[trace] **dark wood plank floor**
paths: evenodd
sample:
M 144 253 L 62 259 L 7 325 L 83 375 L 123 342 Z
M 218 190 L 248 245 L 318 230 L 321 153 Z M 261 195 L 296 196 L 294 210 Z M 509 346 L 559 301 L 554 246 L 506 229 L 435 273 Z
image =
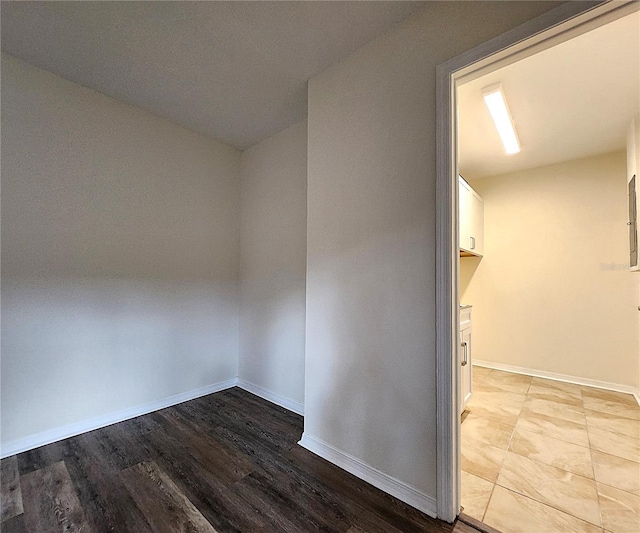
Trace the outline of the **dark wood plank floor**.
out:
M 20 454 L 2 460 L 2 532 L 136 532 L 313 532 L 317 531 L 349 533 L 376 532 L 384 533 L 405 532 L 470 533 L 478 530 L 462 522 L 452 525 L 432 519 L 314 455 L 296 444 L 303 430 L 303 418 L 237 388 L 233 388 Z

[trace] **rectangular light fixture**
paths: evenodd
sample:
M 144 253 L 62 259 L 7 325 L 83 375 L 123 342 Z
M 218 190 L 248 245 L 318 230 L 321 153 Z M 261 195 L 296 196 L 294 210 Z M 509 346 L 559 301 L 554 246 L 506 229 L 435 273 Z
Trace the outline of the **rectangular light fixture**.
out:
M 520 145 L 500 82 L 491 86 L 482 89 L 482 95 L 497 129 L 507 154 L 510 155 L 520 152 Z

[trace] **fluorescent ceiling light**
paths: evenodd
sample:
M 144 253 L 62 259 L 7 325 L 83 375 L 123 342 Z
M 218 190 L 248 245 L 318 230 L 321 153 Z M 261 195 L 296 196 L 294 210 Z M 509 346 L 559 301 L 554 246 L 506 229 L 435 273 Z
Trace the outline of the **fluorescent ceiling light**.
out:
M 506 101 L 502 88 L 500 83 L 482 89 L 482 94 L 499 134 L 504 146 L 506 153 L 510 155 L 520 152 L 520 145 Z

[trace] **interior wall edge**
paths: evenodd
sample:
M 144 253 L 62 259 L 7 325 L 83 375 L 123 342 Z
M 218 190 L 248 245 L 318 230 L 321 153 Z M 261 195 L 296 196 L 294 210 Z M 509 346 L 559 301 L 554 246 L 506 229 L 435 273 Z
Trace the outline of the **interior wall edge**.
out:
M 304 416 L 304 403 L 298 402 L 269 390 L 250 382 L 240 378 L 237 378 L 237 386 L 261 398 L 295 413 Z
M 200 388 L 170 396 L 162 399 L 110 413 L 101 416 L 62 426 L 2 444 L 0 452 L 0 458 L 4 458 L 81 434 L 169 407 L 194 399 L 231 388 L 238 385 L 238 378 L 236 377 Z
M 515 366 L 481 360 L 474 360 L 472 365 L 492 369 L 537 377 L 574 384 L 624 393 L 632 394 L 640 407 L 640 389 L 629 385 L 620 384 L 580 377 Z
M 308 433 L 304 432 L 298 444 L 309 451 L 379 489 L 434 518 L 437 518 L 437 503 L 435 499 L 408 484 L 378 470 L 370 465 Z

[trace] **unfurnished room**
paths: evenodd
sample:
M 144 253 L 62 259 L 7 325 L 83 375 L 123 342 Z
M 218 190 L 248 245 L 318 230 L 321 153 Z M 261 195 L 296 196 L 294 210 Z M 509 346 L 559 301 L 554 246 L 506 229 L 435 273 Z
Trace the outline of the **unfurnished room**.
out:
M 637 178 L 640 167 L 640 3 L 632 1 L 1 1 L 1 167 L 0 529 L 3 533 L 108 532 L 562 533 L 569 532 L 629 533 L 640 531 L 640 286 L 637 247 Z M 495 96 L 507 102 L 501 116 L 513 127 L 518 150 L 505 143 L 488 101 Z

